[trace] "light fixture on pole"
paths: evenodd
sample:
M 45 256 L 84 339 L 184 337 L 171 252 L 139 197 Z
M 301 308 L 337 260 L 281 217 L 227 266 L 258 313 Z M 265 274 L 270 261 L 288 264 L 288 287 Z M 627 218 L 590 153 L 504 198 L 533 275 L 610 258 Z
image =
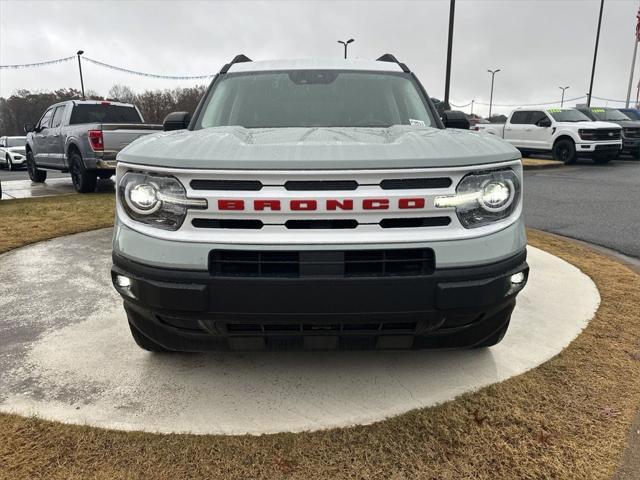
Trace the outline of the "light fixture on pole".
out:
M 347 47 L 350 43 L 354 42 L 354 39 L 352 38 L 346 41 L 337 40 L 339 41 L 337 42 L 344 45 L 344 59 L 347 59 Z
M 565 94 L 565 90 L 571 87 L 567 86 L 564 86 L 566 87 L 557 87 L 562 90 L 561 105 L 561 107 L 563 107 L 563 103 Z
M 491 90 L 490 97 L 489 114 L 488 118 L 490 119 L 491 118 L 492 110 L 492 104 L 494 85 L 494 77 L 497 72 L 501 71 L 500 69 L 492 70 L 487 69 L 487 73 L 491 73 Z
M 85 52 L 82 50 L 78 50 L 77 53 L 78 62 L 81 85 L 82 96 L 82 100 L 85 100 L 85 96 L 83 78 L 81 62 L 81 55 Z

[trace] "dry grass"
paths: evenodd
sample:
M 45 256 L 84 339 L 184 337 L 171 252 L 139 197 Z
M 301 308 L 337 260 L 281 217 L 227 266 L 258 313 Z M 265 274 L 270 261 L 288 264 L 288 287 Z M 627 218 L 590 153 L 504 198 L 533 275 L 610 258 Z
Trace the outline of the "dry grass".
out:
M 565 258 L 591 276 L 599 287 L 603 303 L 589 327 L 559 356 L 527 373 L 436 407 L 418 410 L 373 425 L 309 433 L 227 437 L 129 433 L 74 426 L 9 415 L 0 415 L 0 477 L 15 479 L 29 478 L 66 479 L 156 478 L 163 479 L 213 478 L 219 479 L 275 478 L 280 479 L 369 478 L 392 479 L 557 479 L 610 478 L 620 458 L 630 422 L 640 402 L 640 276 L 624 266 L 587 248 L 532 230 L 529 243 Z M 3 226 L 0 235 L 32 240 L 18 225 L 14 231 L 0 204 Z M 75 211 L 73 227 L 65 232 L 63 224 L 55 227 L 58 234 L 76 232 L 83 224 Z M 96 221 L 88 217 L 86 226 Z
M 114 216 L 115 200 L 113 193 L 97 193 L 89 195 L 69 195 L 54 197 L 9 200 L 0 202 L 0 253 L 32 243 L 74 233 L 106 227 L 113 225 Z
M 546 168 L 563 167 L 564 165 L 563 163 L 555 160 L 545 159 L 523 158 L 522 160 L 524 168 L 528 170 L 535 169 Z

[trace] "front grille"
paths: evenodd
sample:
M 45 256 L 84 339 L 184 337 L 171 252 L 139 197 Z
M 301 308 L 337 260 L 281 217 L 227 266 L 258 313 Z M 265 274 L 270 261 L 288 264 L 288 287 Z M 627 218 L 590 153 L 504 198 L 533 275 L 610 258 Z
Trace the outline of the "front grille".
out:
M 288 334 L 294 332 L 309 334 L 316 334 L 337 333 L 341 332 L 348 333 L 365 333 L 369 334 L 377 332 L 386 332 L 413 333 L 416 328 L 417 322 L 377 322 L 373 323 L 345 323 L 323 324 L 294 323 L 280 324 L 248 323 L 242 324 L 230 323 L 226 324 L 226 332 L 230 334 L 236 334 L 240 335 L 245 334 L 252 335 L 257 333 L 261 334 L 280 333 Z
M 450 217 L 442 216 L 438 217 L 407 218 L 391 218 L 383 219 L 380 223 L 381 228 L 414 228 L 429 227 L 446 226 L 451 223 Z
M 358 182 L 349 180 L 321 181 L 287 181 L 284 185 L 286 190 L 291 191 L 330 191 L 355 190 L 359 187 Z
M 304 230 L 349 229 L 355 229 L 361 224 L 355 219 L 292 219 L 284 222 L 284 224 L 267 224 L 270 225 L 284 225 L 286 229 Z M 446 226 L 451 223 L 451 218 L 447 216 L 439 216 L 435 217 L 386 218 L 377 223 L 367 223 L 363 225 L 378 225 L 382 228 L 386 229 L 399 228 L 422 228 Z M 263 221 L 255 219 L 218 219 L 194 218 L 191 223 L 196 228 L 221 229 L 261 229 L 266 225 Z
M 265 186 L 283 186 L 288 191 L 355 191 L 362 185 L 355 180 L 290 180 L 281 185 L 266 185 L 257 180 L 237 180 L 233 179 L 223 180 L 195 179 L 190 181 L 191 189 L 201 191 L 260 191 Z M 384 179 L 378 183 L 373 183 L 365 185 L 379 185 L 382 190 L 416 189 L 441 189 L 451 187 L 452 179 L 448 177 L 425 177 L 427 178 Z
M 593 135 L 593 140 L 619 140 L 621 137 L 621 129 L 595 129 Z
M 396 179 L 384 180 L 380 183 L 380 187 L 385 190 L 406 189 L 425 189 L 448 188 L 452 183 L 452 179 L 445 177 L 439 178 L 422 178 Z
M 353 229 L 358 227 L 358 221 L 353 219 L 328 219 L 326 220 L 289 220 L 285 222 L 285 227 L 288 229 Z
M 435 266 L 435 257 L 432 249 L 387 249 L 382 250 L 274 251 L 214 250 L 210 252 L 209 269 L 212 276 L 225 277 L 366 277 L 428 275 L 433 273 Z
M 197 180 L 191 180 L 190 185 L 192 189 L 197 190 L 226 191 L 258 191 L 262 189 L 263 185 L 261 181 L 243 180 Z
M 596 145 L 594 149 L 596 151 L 600 151 L 615 152 L 619 150 L 619 146 L 617 145 Z

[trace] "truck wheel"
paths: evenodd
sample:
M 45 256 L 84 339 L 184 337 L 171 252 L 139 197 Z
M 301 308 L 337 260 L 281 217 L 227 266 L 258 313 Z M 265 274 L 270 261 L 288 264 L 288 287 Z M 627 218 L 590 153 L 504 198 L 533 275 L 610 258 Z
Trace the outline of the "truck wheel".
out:
M 76 191 L 80 193 L 89 193 L 95 191 L 97 182 L 97 175 L 95 171 L 87 170 L 81 156 L 77 151 L 72 151 L 69 158 L 71 178 Z
M 47 171 L 43 170 L 39 170 L 36 166 L 32 153 L 29 149 L 27 152 L 27 168 L 30 180 L 36 183 L 42 183 L 46 181 L 47 175 Z
M 631 151 L 632 158 L 636 159 L 634 160 L 639 160 L 640 158 L 640 147 L 638 147 Z
M 11 160 L 10 156 L 7 154 L 6 158 L 7 168 L 9 171 L 13 171 L 14 168 Z
M 571 164 L 575 163 L 576 159 L 576 152 L 575 145 L 573 141 L 568 139 L 562 139 L 555 143 L 553 147 L 552 153 L 555 160 L 561 161 L 566 164 Z
M 130 329 L 132 335 L 134 340 L 139 347 L 150 352 L 165 353 L 171 351 L 154 342 L 147 337 L 138 330 L 133 324 L 129 323 Z
M 502 327 L 496 332 L 473 347 L 474 349 L 483 348 L 487 348 L 496 345 L 501 342 L 505 335 L 508 329 L 510 320 Z

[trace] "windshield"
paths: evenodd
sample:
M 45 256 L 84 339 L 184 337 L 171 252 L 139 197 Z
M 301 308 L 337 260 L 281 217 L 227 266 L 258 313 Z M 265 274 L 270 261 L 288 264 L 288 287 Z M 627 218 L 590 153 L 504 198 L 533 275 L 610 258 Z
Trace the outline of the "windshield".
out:
M 343 71 L 337 70 L 296 70 L 286 71 L 227 74 L 217 81 L 213 90 L 206 100 L 205 106 L 195 127 L 202 128 L 225 126 L 240 126 L 249 128 L 300 127 L 387 127 L 395 125 L 436 126 L 416 84 L 408 74 L 400 73 Z
M 7 137 L 6 142 L 6 146 L 9 147 L 21 147 L 26 145 L 26 137 Z
M 567 109 L 553 108 L 546 111 L 558 122 L 572 122 L 591 121 L 587 116 L 580 112 L 576 110 Z
M 620 111 L 629 117 L 630 119 L 635 120 L 640 120 L 640 111 L 631 109 L 625 109 L 623 110 L 618 110 Z
M 603 121 L 627 121 L 631 119 L 618 110 L 609 108 L 590 108 L 592 113 L 598 120 Z
M 84 104 L 74 105 L 70 120 L 70 124 L 98 123 L 142 123 L 142 120 L 138 112 L 134 107 L 130 106 L 113 105 L 108 103 L 102 104 Z

